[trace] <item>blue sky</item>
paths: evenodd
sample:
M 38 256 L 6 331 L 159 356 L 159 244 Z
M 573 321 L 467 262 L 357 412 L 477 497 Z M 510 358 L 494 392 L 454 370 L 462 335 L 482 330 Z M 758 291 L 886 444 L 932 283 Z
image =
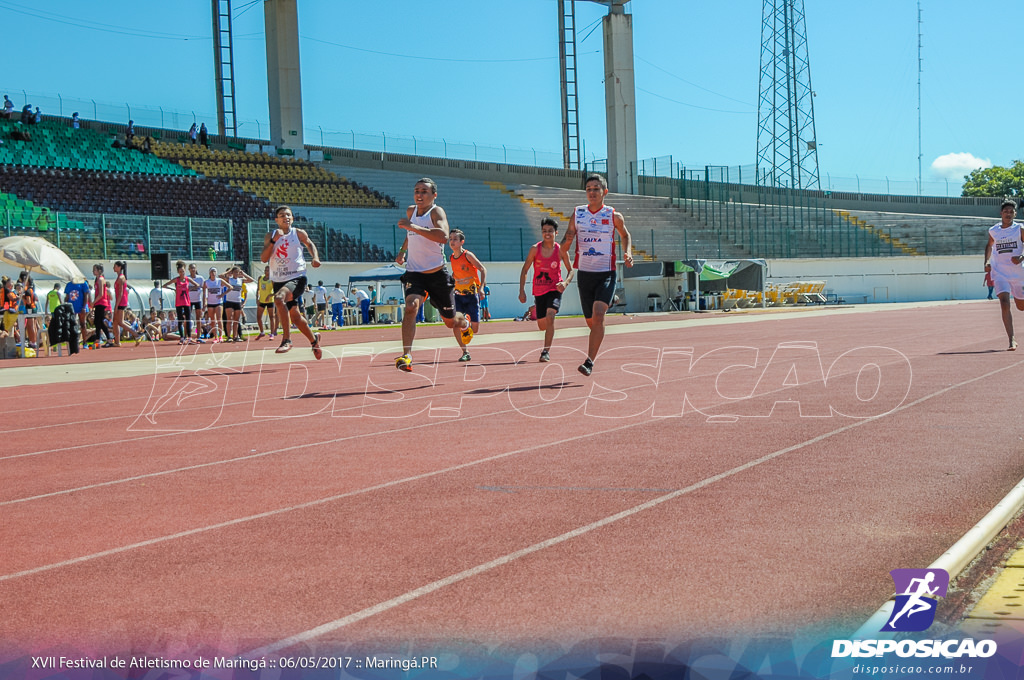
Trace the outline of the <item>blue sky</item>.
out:
M 561 141 L 556 0 L 521 0 L 503 3 L 474 0 L 298 0 L 306 142 L 358 146 L 435 155 L 478 155 L 483 160 L 528 162 L 535 153 L 541 161 L 560 158 Z M 24 57 L 8 61 L 0 85 L 20 107 L 26 98 L 46 111 L 67 107 L 127 120 L 129 108 L 138 123 L 188 126 L 193 118 L 216 119 L 210 0 L 105 0 L 101 2 L 0 0 L 0 18 L 6 27 L 5 52 Z M 678 0 L 632 0 L 640 157 L 668 157 L 689 167 L 754 165 L 755 153 L 762 0 L 701 3 Z M 917 0 L 861 0 L 851 3 L 806 0 L 806 14 L 821 180 L 835 188 L 913 193 L 918 172 Z M 967 5 L 951 0 L 923 0 L 922 139 L 925 192 L 958 195 L 961 176 L 974 164 L 1009 165 L 1019 157 L 1024 88 L 1013 46 L 1024 20 L 1024 2 L 977 0 Z M 233 0 L 239 133 L 266 138 L 268 123 L 262 0 Z M 605 156 L 603 69 L 600 20 L 606 8 L 581 0 L 577 4 L 581 133 L 588 160 Z

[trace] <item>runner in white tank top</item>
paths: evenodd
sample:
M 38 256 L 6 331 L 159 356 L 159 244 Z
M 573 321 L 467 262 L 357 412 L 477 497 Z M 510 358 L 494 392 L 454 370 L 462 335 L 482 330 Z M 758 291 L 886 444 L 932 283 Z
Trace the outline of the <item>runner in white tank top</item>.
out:
M 585 376 L 590 376 L 604 336 L 604 315 L 613 302 L 616 275 L 614 238 L 617 232 L 622 241 L 623 259 L 626 267 L 632 267 L 631 236 L 625 226 L 622 215 L 603 203 L 609 187 L 604 177 L 593 173 L 585 179 L 587 205 L 578 207 L 574 212 L 561 247 L 566 253 L 576 240 L 577 287 L 586 320 L 590 330 L 587 359 L 578 367 L 578 371 Z
M 449 329 L 460 328 L 463 343 L 468 345 L 474 334 L 467 317 L 454 309 L 454 279 L 445 268 L 444 245 L 448 240 L 450 230 L 445 211 L 435 203 L 438 187 L 432 179 L 424 178 L 417 181 L 414 188 L 414 204 L 407 209 L 407 217 L 398 220 L 398 226 L 408 232 L 404 243 L 396 258 L 397 265 L 407 264 L 407 271 L 401 278 L 405 288 L 405 305 L 402 324 L 403 355 L 396 358 L 396 368 L 411 372 L 412 361 L 411 354 L 416 331 L 416 318 L 426 298 L 439 311 L 443 321 Z
M 989 238 L 985 252 L 985 271 L 991 274 L 997 296 L 1000 302 L 1001 314 L 1004 326 L 1009 342 L 1009 351 L 1015 351 L 1017 344 L 1014 335 L 1010 298 L 1012 296 L 1018 310 L 1024 311 L 1024 236 L 1021 224 L 1014 221 L 1017 206 L 1015 201 L 1008 199 L 1001 204 L 1001 222 L 989 228 Z
M 310 265 L 317 269 L 320 265 L 317 248 L 304 230 L 292 227 L 294 219 L 290 206 L 279 206 L 275 211 L 276 230 L 265 235 L 261 261 L 269 264 L 274 291 L 274 302 L 282 328 L 282 342 L 276 352 L 281 354 L 291 349 L 290 330 L 292 322 L 306 338 L 310 340 L 313 353 L 317 360 L 321 359 L 320 335 L 311 331 L 298 305 L 306 286 L 305 265 L 302 248 L 308 249 L 311 255 Z

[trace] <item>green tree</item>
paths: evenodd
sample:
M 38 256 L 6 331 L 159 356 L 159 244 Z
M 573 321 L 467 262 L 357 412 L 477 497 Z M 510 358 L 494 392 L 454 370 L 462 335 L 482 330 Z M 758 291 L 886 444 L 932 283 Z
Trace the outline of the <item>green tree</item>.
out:
M 1016 160 L 1011 168 L 996 166 L 991 168 L 975 170 L 965 177 L 962 195 L 980 197 L 1019 197 L 1024 196 L 1024 161 Z

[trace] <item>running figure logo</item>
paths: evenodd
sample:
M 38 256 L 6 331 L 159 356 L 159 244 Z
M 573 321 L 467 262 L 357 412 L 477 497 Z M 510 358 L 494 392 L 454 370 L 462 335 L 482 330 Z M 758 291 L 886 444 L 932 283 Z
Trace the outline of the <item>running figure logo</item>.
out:
M 894 581 L 897 593 L 892 615 L 881 630 L 888 631 L 916 632 L 925 630 L 931 626 L 935 617 L 938 597 L 945 597 L 948 589 L 949 581 L 949 573 L 942 569 L 895 569 L 890 572 Z

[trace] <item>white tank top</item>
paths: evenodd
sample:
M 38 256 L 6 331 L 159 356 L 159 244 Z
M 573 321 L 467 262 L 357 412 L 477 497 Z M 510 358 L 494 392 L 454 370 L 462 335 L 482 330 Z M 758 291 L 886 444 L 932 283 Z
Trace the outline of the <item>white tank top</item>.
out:
M 204 284 L 207 291 L 207 305 L 217 305 L 222 304 L 223 298 L 223 287 L 224 285 L 219 278 L 209 278 Z
M 286 234 L 280 236 L 274 244 L 274 248 L 269 263 L 271 271 L 271 281 L 276 282 L 285 282 L 305 275 L 306 269 L 303 246 L 298 237 L 294 227 Z
M 415 232 L 409 232 L 408 243 L 408 257 L 406 263 L 407 271 L 424 272 L 438 269 L 445 264 L 444 243 L 437 243 Z M 413 213 L 410 220 L 413 225 L 425 228 L 434 228 L 431 216 L 432 212 L 436 206 L 432 206 L 424 215 L 416 215 L 417 208 L 413 207 Z
M 190 286 L 189 291 L 189 297 L 191 303 L 197 303 L 201 302 L 201 289 L 197 287 L 194 291 Z M 197 275 L 195 278 L 201 286 L 205 283 L 205 279 L 202 277 Z
M 233 277 L 228 279 L 229 284 L 228 284 L 224 299 L 228 302 L 232 302 L 241 303 L 241 288 L 235 289 L 235 286 L 241 286 L 243 283 L 242 279 Z
M 995 225 L 989 229 L 989 233 L 993 240 L 993 244 L 990 262 L 992 269 L 993 276 L 997 275 L 1003 278 L 1020 278 L 1023 272 L 1021 264 L 1014 264 L 1010 258 L 1024 254 L 1024 246 L 1021 235 L 1021 224 L 1014 221 L 1009 228 L 1003 228 L 1001 223 Z
M 607 272 L 615 270 L 615 241 L 614 208 L 605 205 L 596 213 L 591 213 L 587 205 L 576 207 L 574 214 L 576 230 L 576 252 L 574 265 L 579 271 L 594 272 Z

